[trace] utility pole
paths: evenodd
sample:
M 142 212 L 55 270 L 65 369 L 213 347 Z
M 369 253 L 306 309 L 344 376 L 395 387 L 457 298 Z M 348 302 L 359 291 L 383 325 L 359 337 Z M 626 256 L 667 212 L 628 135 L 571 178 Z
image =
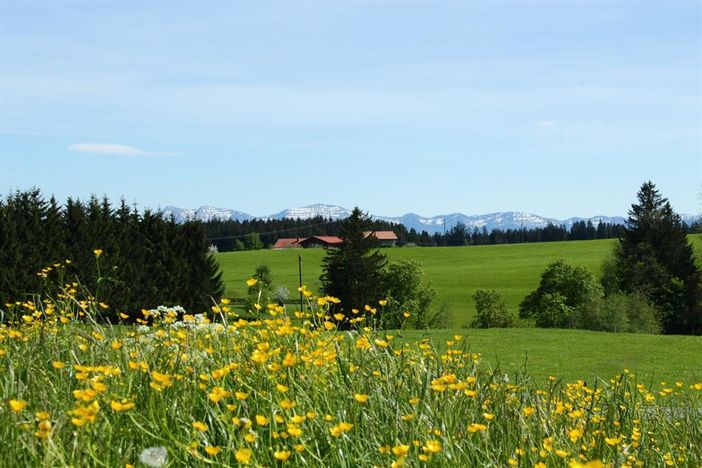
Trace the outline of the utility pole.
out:
M 299 278 L 299 286 L 300 308 L 300 312 L 303 312 L 304 310 L 303 294 L 302 289 L 303 284 L 302 279 L 302 257 L 300 253 L 298 256 Z

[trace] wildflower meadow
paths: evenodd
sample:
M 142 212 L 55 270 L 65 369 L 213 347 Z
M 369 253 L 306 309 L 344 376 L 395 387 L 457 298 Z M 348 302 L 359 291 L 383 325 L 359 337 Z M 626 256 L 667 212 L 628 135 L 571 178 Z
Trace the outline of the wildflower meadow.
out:
M 672 466 L 702 466 L 702 382 L 673 382 L 660 388 L 648 388 L 626 369 L 606 381 L 562 381 L 557 375 L 538 382 L 524 374 L 511 378 L 484 365 L 459 333 L 439 348 L 426 341 L 396 342 L 392 331 L 376 330 L 373 317 L 382 312 L 384 301 L 343 315 L 334 297 L 316 297 L 304 287 L 305 310 L 292 310 L 276 304 L 258 304 L 245 319 L 233 312 L 225 298 L 204 314 L 195 314 L 173 305 L 144 310 L 135 323 L 103 323 L 95 318 L 109 307 L 74 282 L 68 282 L 50 296 L 31 296 L 7 306 L 0 330 L 0 433 L 2 466 L 281 466 Z

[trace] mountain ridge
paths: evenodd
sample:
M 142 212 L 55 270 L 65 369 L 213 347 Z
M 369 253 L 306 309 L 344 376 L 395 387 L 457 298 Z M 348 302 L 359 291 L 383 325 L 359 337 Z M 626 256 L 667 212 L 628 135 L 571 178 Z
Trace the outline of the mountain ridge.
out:
M 402 224 L 409 230 L 413 228 L 418 232 L 426 231 L 430 234 L 447 231 L 461 222 L 470 230 L 485 228 L 489 232 L 496 229 L 544 228 L 549 224 L 562 225 L 569 229 L 574 223 L 581 221 L 591 221 L 595 227 L 601 222 L 613 224 L 624 224 L 625 218 L 621 216 L 612 216 L 572 217 L 562 220 L 524 212 L 506 211 L 472 215 L 457 213 L 442 214 L 428 217 L 413 213 L 407 213 L 401 216 L 392 216 L 370 215 L 374 219 Z M 303 207 L 289 208 L 267 216 L 256 216 L 237 210 L 213 207 L 205 205 L 195 209 L 184 209 L 169 205 L 160 211 L 167 217 L 173 216 L 177 222 L 192 220 L 209 221 L 215 219 L 245 221 L 256 219 L 282 219 L 286 218 L 307 219 L 319 216 L 335 219 L 342 219 L 351 215 L 351 210 L 340 206 L 317 203 Z M 682 214 L 681 218 L 688 223 L 698 220 L 699 216 Z

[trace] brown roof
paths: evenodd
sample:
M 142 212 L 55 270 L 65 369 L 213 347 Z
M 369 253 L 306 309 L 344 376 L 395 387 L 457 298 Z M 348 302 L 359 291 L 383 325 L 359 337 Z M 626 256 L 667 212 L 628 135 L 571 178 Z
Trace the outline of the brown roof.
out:
M 301 238 L 282 238 L 278 239 L 272 248 L 275 249 L 298 248 L 302 248 L 301 242 L 307 239 L 305 238 Z
M 295 238 L 279 238 L 273 246 L 272 248 L 277 249 L 302 248 L 305 242 L 315 239 L 324 244 L 331 245 L 337 245 L 342 243 L 343 241 L 340 237 L 334 236 L 313 236 L 311 237 L 303 238 L 299 237 Z M 379 240 L 396 240 L 398 239 L 396 235 L 393 231 L 367 231 L 363 234 L 367 237 L 373 235 Z
M 336 236 L 313 236 L 305 240 L 312 239 L 317 239 L 325 243 L 330 244 L 340 244 L 343 242 L 341 238 Z
M 364 232 L 365 236 L 373 235 L 379 240 L 396 240 L 398 239 L 396 235 L 393 231 L 366 231 L 368 232 Z

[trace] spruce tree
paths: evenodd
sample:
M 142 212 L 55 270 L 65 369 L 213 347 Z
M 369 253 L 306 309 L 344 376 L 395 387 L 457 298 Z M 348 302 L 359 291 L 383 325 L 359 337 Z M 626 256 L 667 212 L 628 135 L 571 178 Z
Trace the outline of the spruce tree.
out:
M 363 311 L 365 305 L 374 306 L 383 296 L 383 270 L 387 262 L 386 257 L 378 250 L 377 240 L 374 236 L 364 234 L 369 229 L 370 221 L 369 217 L 356 207 L 348 218 L 341 222 L 339 226 L 339 235 L 343 242 L 337 247 L 328 250 L 323 261 L 323 273 L 321 279 L 324 293 L 340 299 L 343 310 L 349 312 L 353 309 Z
M 649 181 L 643 184 L 637 195 L 638 203 L 632 205 L 627 221 L 615 253 L 614 269 L 613 276 L 619 289 L 626 293 L 641 293 L 657 308 L 662 328 L 665 333 L 687 334 L 700 332 L 702 324 L 700 320 L 700 273 L 695 264 L 692 246 L 687 237 L 680 216 L 675 213 L 667 199 L 661 196 L 653 183 Z

